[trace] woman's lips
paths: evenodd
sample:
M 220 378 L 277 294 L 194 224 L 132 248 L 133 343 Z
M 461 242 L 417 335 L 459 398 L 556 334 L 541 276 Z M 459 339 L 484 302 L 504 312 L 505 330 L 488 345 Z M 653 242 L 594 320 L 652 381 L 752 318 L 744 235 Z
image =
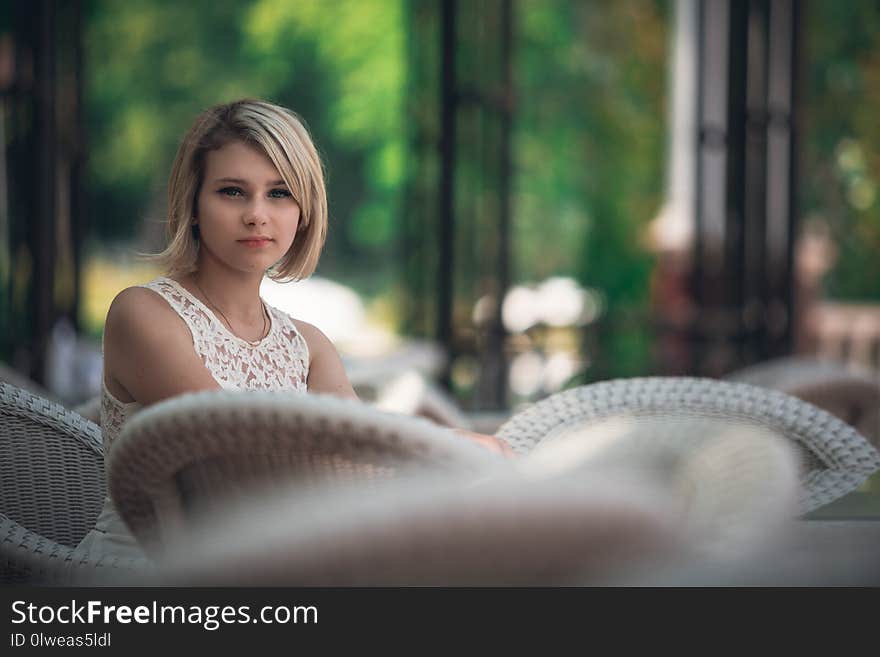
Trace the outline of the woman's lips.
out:
M 239 244 L 240 243 L 247 247 L 252 248 L 260 248 L 266 246 L 271 243 L 272 239 L 262 238 L 256 238 L 252 239 L 239 240 Z

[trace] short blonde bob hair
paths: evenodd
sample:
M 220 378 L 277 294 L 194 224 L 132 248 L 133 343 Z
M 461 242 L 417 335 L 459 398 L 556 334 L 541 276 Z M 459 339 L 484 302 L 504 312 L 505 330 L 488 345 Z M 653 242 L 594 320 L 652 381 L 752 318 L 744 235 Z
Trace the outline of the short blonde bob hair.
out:
M 302 120 L 291 110 L 257 99 L 243 99 L 209 108 L 198 116 L 180 144 L 172 167 L 168 186 L 167 247 L 153 258 L 165 267 L 169 274 L 183 275 L 196 271 L 199 245 L 198 231 L 193 229 L 193 218 L 198 215 L 197 201 L 204 177 L 207 153 L 234 141 L 240 141 L 261 150 L 274 164 L 300 208 L 300 223 L 294 243 L 284 257 L 269 270 L 268 275 L 275 280 L 286 281 L 306 278 L 314 272 L 326 239 L 328 216 L 323 164 Z

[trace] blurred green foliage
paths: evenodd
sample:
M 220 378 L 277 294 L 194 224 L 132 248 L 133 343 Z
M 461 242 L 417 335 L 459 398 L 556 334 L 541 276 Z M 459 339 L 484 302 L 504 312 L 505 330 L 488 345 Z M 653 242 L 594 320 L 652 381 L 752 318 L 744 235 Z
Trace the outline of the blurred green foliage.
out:
M 880 103 L 880 5 L 875 2 L 809 2 L 805 30 L 805 75 L 803 132 L 804 138 L 799 202 L 803 218 L 828 226 L 837 252 L 837 261 L 825 280 L 827 293 L 831 298 L 861 300 L 880 300 Z
M 644 322 L 632 322 L 633 313 L 646 311 L 652 260 L 643 241 L 647 224 L 655 217 L 663 201 L 667 120 L 667 94 L 672 3 L 661 0 L 625 0 L 618 2 L 560 0 L 550 3 L 521 3 L 518 50 L 518 107 L 515 152 L 517 171 L 515 197 L 516 226 L 514 235 L 515 269 L 518 280 L 540 280 L 553 275 L 575 275 L 582 285 L 600 290 L 607 305 L 596 350 L 601 357 L 595 377 L 624 376 L 645 372 L 649 365 L 650 332 Z
M 578 270 L 584 283 L 604 288 L 614 300 L 643 301 L 648 260 L 638 240 L 646 223 L 653 219 L 662 201 L 667 114 L 666 104 L 668 29 L 667 2 L 628 1 L 611 3 L 572 1 L 521 4 L 516 145 L 517 171 L 517 270 L 524 278 L 537 279 Z M 583 247 L 577 250 L 558 248 L 574 241 Z

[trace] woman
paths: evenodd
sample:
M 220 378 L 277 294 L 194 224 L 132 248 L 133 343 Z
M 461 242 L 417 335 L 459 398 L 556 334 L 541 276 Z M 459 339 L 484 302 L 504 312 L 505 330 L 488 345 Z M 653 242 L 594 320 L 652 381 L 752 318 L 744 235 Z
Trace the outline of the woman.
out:
M 263 101 L 246 99 L 209 108 L 198 117 L 181 142 L 172 169 L 168 188 L 167 247 L 157 258 L 169 273 L 145 285 L 122 290 L 112 302 L 105 324 L 101 423 L 106 455 L 128 419 L 141 408 L 183 393 L 220 389 L 252 389 L 323 393 L 357 399 L 336 350 L 323 332 L 264 303 L 258 294 L 264 274 L 278 280 L 298 280 L 311 275 L 317 264 L 327 233 L 327 205 L 322 164 L 306 128 L 292 111 Z M 141 556 L 141 551 L 108 500 L 94 528 L 79 546 L 119 556 Z M 493 437 L 460 432 L 499 453 L 511 454 L 510 447 Z

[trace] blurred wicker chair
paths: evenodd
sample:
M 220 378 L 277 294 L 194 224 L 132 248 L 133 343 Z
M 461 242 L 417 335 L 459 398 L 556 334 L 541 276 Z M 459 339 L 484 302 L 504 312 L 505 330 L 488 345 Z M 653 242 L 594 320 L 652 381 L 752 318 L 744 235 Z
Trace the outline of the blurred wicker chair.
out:
M 758 555 L 780 543 L 797 502 L 797 470 L 791 446 L 777 437 L 748 432 L 708 440 L 684 456 L 673 479 L 633 461 L 585 465 L 547 476 L 525 456 L 519 471 L 498 473 L 478 481 L 452 476 L 417 481 L 411 478 L 393 481 L 366 494 L 352 487 L 303 496 L 298 490 L 257 498 L 223 514 L 205 517 L 170 545 L 158 569 L 160 583 L 168 585 L 417 586 L 601 585 L 623 580 L 630 574 L 710 558 L 719 563 Z
M 689 555 L 699 557 L 712 556 L 723 558 L 752 553 L 772 544 L 783 537 L 785 527 L 799 511 L 799 455 L 789 441 L 762 427 L 746 425 L 731 427 L 729 423 L 710 417 L 691 416 L 684 418 L 670 415 L 649 420 L 620 416 L 557 430 L 550 440 L 543 441 L 517 463 L 521 473 L 532 479 L 550 479 L 562 476 L 593 477 L 596 473 L 623 471 L 661 486 L 682 505 L 681 535 Z
M 32 582 L 63 584 L 81 584 L 112 576 L 113 571 L 125 572 L 146 567 L 146 563 L 130 560 L 102 559 L 74 548 L 93 526 L 105 496 L 103 452 L 99 427 L 57 404 L 6 383 L 0 383 L 0 582 Z
M 808 402 L 828 412 L 854 427 L 876 447 L 880 448 L 880 378 L 869 370 L 851 367 L 839 362 L 802 356 L 775 359 L 744 368 L 727 375 L 727 380 L 778 390 Z
M 171 543 L 159 568 L 159 582 L 163 585 L 403 586 L 558 585 L 626 570 L 634 562 L 662 560 L 680 549 L 680 508 L 668 491 L 619 472 L 533 481 L 510 472 L 478 481 L 454 475 L 426 478 L 403 477 L 383 484 L 366 495 L 354 485 L 304 496 L 299 489 L 249 501 L 220 516 L 207 516 Z
M 855 489 L 880 467 L 880 454 L 857 431 L 834 416 L 810 404 L 780 392 L 748 385 L 708 379 L 655 377 L 611 381 L 588 385 L 555 394 L 516 414 L 495 434 L 509 443 L 516 453 L 531 453 L 530 460 L 540 464 L 539 454 L 545 450 L 558 463 L 575 463 L 577 455 L 581 461 L 644 463 L 653 467 L 665 461 L 673 471 L 680 457 L 722 433 L 759 432 L 784 438 L 797 449 L 800 466 L 800 513 L 809 512 Z M 566 448 L 574 452 L 567 460 L 559 457 Z
M 666 406 L 663 412 L 636 419 L 630 411 L 581 423 L 569 407 L 565 426 L 549 423 L 552 435 L 538 441 L 522 436 L 517 446 L 524 456 L 509 470 L 487 472 L 481 481 L 453 474 L 418 481 L 410 477 L 387 483 L 366 494 L 352 486 L 305 495 L 298 490 L 257 497 L 232 511 L 205 516 L 172 542 L 160 567 L 162 583 L 180 585 L 470 585 L 579 585 L 621 581 L 633 568 L 642 572 L 671 563 L 710 558 L 720 562 L 757 555 L 779 543 L 799 507 L 798 453 L 791 441 L 763 423 L 734 418 L 715 407 L 711 413 Z M 514 417 L 530 428 L 530 418 Z
M 163 542 L 198 516 L 226 506 L 230 500 L 257 490 L 297 483 L 301 489 L 357 481 L 362 486 L 399 476 L 412 469 L 481 472 L 486 468 L 503 467 L 505 459 L 464 438 L 423 419 L 382 412 L 360 402 L 323 395 L 292 395 L 288 393 L 256 391 L 214 391 L 185 395 L 157 404 L 138 413 L 126 424 L 108 457 L 109 487 L 115 506 L 134 535 L 149 553 L 159 554 Z

